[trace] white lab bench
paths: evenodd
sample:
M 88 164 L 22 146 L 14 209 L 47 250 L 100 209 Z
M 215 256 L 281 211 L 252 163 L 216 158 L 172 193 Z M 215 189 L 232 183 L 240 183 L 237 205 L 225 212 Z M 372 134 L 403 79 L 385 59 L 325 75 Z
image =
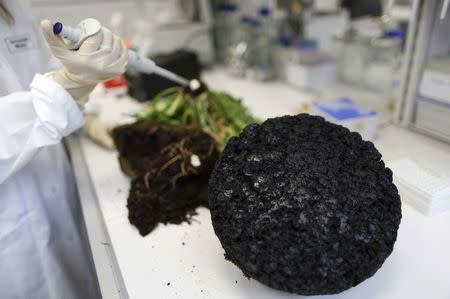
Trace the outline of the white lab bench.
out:
M 126 205 L 130 181 L 120 170 L 116 152 L 103 150 L 81 135 L 73 135 L 68 141 L 85 221 L 103 298 L 297 298 L 302 297 L 267 288 L 254 280 L 245 278 L 237 267 L 224 259 L 224 252 L 213 231 L 209 211 L 201 207 L 192 224 L 158 226 L 152 233 L 143 238 L 128 221 Z M 434 217 L 425 217 L 403 202 L 402 209 L 403 216 L 394 250 L 383 266 L 374 276 L 355 287 L 340 294 L 319 298 L 383 298 L 450 298 L 450 212 Z M 297 113 L 302 104 L 311 101 L 313 95 L 299 91 L 280 83 L 259 83 L 231 78 L 219 70 L 207 71 L 204 77 L 211 88 L 222 89 L 242 98 L 257 117 L 264 118 Z M 381 130 L 375 143 L 386 160 L 405 156 L 440 169 L 450 169 L 450 146 L 440 142 L 407 130 L 391 126 Z M 113 96 L 104 96 L 98 102 L 107 113 L 101 116 L 106 119 L 125 120 L 124 114 L 136 112 L 141 106 L 127 97 L 119 99 Z

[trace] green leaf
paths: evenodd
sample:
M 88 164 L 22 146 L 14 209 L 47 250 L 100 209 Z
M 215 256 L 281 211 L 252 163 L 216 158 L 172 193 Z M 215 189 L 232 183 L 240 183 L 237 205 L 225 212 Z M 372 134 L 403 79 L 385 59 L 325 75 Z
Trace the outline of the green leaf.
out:
M 142 111 L 136 115 L 136 120 L 153 120 L 171 126 L 189 125 L 191 124 L 199 126 L 203 131 L 211 135 L 218 142 L 218 146 L 223 147 L 226 142 L 231 137 L 240 133 L 244 127 L 253 122 L 257 122 L 251 115 L 241 101 L 223 92 L 218 92 L 210 91 L 193 98 L 189 95 L 184 93 L 182 89 L 178 87 L 174 87 L 163 91 L 156 95 Z

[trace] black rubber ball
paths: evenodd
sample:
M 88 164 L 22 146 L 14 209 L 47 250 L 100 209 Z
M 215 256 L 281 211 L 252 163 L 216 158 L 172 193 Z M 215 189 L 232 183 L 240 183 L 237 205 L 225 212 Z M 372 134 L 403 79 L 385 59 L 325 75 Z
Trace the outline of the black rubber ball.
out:
M 273 288 L 303 295 L 331 294 L 340 292 L 358 284 L 374 274 L 392 252 L 401 218 L 401 204 L 397 189 L 392 181 L 392 172 L 385 165 L 373 144 L 362 140 L 360 135 L 318 117 L 303 114 L 270 119 L 260 125 L 249 125 L 241 135 L 230 140 L 217 163 L 209 182 L 209 198 L 213 227 L 229 259 L 247 275 Z

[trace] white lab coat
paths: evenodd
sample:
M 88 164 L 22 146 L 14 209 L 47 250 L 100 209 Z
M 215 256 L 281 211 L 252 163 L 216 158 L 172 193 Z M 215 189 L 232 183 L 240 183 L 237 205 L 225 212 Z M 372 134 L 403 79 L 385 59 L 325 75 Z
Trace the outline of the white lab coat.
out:
M 85 236 L 81 224 L 80 209 L 70 165 L 60 140 L 83 125 L 82 113 L 70 95 L 59 85 L 45 76 L 36 74 L 46 72 L 51 55 L 42 39 L 38 28 L 27 12 L 29 8 L 27 1 L 7 0 L 3 2 L 15 17 L 15 25 L 7 25 L 4 19 L 0 19 L 0 298 L 31 298 L 35 299 L 96 298 L 100 297 L 95 273 Z

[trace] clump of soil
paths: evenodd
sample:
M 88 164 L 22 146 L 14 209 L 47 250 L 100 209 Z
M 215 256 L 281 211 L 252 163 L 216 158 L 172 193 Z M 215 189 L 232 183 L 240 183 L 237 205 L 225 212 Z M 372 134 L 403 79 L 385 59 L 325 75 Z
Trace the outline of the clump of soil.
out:
M 210 136 L 194 127 L 168 127 L 152 122 L 138 122 L 134 124 L 117 127 L 113 132 L 113 137 L 120 154 L 119 160 L 123 171 L 133 178 L 128 199 L 129 221 L 137 227 L 141 235 L 145 236 L 153 230 L 158 223 L 173 223 L 178 224 L 184 221 L 189 222 L 198 206 L 208 206 L 207 193 L 208 180 L 218 154 L 214 142 Z
M 401 204 L 397 189 L 392 180 L 392 173 L 381 160 L 381 155 L 371 142 L 363 141 L 360 135 L 340 126 L 327 122 L 323 118 L 303 114 L 270 119 L 260 125 L 249 125 L 239 137 L 232 138 L 226 146 L 211 176 L 209 187 L 209 199 L 213 227 L 229 259 L 247 275 L 273 288 L 304 295 L 317 295 L 338 293 L 360 283 L 374 274 L 392 252 L 401 218 Z

